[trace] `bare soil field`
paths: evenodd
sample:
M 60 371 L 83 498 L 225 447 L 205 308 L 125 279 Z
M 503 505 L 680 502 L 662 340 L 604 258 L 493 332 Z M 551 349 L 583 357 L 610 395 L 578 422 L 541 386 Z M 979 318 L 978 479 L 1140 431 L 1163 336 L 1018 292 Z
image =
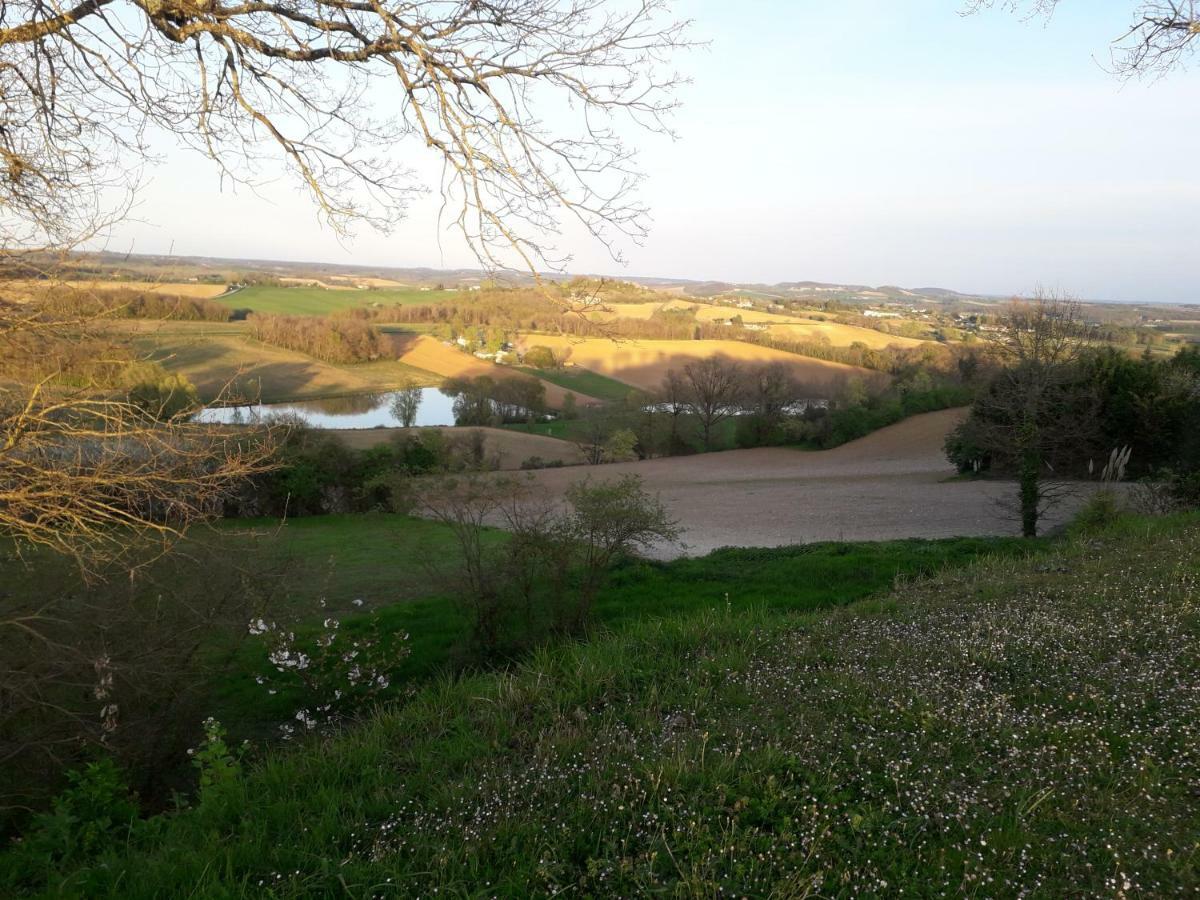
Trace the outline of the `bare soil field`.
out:
M 859 376 L 869 383 L 886 382 L 887 375 L 848 365 L 805 357 L 766 347 L 734 341 L 687 341 L 586 339 L 582 340 L 564 336 L 535 334 L 521 336 L 517 345 L 523 350 L 535 345 L 548 346 L 571 363 L 644 390 L 658 390 L 669 369 L 680 369 L 689 362 L 703 358 L 718 356 L 745 364 L 780 362 L 789 368 L 796 379 L 816 389 L 823 389 L 852 376 Z
M 559 439 L 509 430 L 483 427 L 446 427 L 437 429 L 455 438 L 462 438 L 473 432 L 484 433 L 487 454 L 498 454 L 501 470 L 518 470 L 522 462 L 532 457 L 539 457 L 546 462 L 560 462 L 564 465 L 578 465 L 584 462 L 583 454 L 576 445 Z M 336 435 L 350 448 L 361 450 L 388 443 L 394 436 L 427 431 L 431 428 L 379 428 L 374 429 L 331 430 L 327 433 Z
M 962 409 L 919 415 L 831 451 L 809 452 L 779 448 L 742 450 L 584 468 L 542 470 L 533 474 L 539 486 L 552 496 L 560 496 L 571 483 L 589 477 L 600 482 L 626 474 L 640 475 L 647 490 L 658 493 L 685 531 L 682 547 L 660 547 L 656 556 L 701 555 L 723 546 L 766 547 L 835 540 L 875 540 L 1019 534 L 1019 526 L 1007 502 L 1015 498 L 1015 486 L 1010 482 L 957 480 L 941 449 L 946 434 L 966 413 Z M 1081 500 L 1065 501 L 1047 518 L 1047 528 L 1063 523 Z
M 534 377 L 518 371 L 484 360 L 445 344 L 435 338 L 424 335 L 398 334 L 392 336 L 401 362 L 446 378 L 487 376 L 497 379 Z M 568 391 L 539 378 L 545 386 L 547 405 L 556 408 L 560 407 Z M 597 404 L 602 401 L 576 393 L 578 402 L 584 405 Z

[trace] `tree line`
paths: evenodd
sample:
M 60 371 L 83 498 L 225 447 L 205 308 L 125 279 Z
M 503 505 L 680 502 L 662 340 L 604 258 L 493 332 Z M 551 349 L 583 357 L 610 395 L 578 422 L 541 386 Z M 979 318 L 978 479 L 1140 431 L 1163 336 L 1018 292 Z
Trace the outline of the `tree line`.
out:
M 192 297 L 126 288 L 86 290 L 65 285 L 55 285 L 43 289 L 45 308 L 60 316 L 80 315 L 95 317 L 189 321 L 227 322 L 236 317 L 235 311 L 225 304 L 208 298 Z
M 259 341 L 303 353 L 326 362 L 345 364 L 371 361 L 381 358 L 386 352 L 385 339 L 377 327 L 355 319 L 308 316 L 285 316 L 254 313 L 247 317 L 249 335 Z

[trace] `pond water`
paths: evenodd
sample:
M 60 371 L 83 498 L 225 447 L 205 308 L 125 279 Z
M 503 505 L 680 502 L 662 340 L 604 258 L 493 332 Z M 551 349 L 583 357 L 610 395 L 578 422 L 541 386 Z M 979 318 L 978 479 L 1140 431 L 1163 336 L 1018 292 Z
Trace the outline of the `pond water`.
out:
M 401 423 L 392 410 L 393 401 L 399 396 L 398 392 L 383 392 L 317 400 L 286 403 L 207 407 L 193 417 L 194 421 L 218 424 L 254 424 L 268 418 L 281 415 L 298 417 L 311 427 L 326 429 L 367 429 L 379 427 L 400 427 Z M 446 426 L 455 424 L 453 411 L 454 397 L 443 395 L 438 388 L 423 388 L 415 422 L 415 426 Z

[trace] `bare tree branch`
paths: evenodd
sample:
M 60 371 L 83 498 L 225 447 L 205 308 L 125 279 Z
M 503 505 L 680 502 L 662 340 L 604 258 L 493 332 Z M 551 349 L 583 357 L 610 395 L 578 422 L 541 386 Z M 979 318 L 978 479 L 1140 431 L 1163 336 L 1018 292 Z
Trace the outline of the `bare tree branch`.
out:
M 1196 40 L 1200 35 L 1200 9 L 1195 0 L 1147 0 L 1136 7 L 1127 30 L 1111 42 L 1112 71 L 1123 77 L 1151 76 L 1160 77 L 1177 68 L 1183 68 L 1196 47 Z M 1059 0 L 969 0 L 963 12 L 973 14 L 983 9 L 996 7 L 1024 14 L 1026 18 L 1050 17 L 1058 5 Z
M 646 233 L 646 211 L 633 196 L 641 177 L 619 133 L 624 125 L 664 132 L 681 78 L 666 68 L 671 51 L 687 45 L 683 23 L 669 18 L 670 0 L 213 0 L 89 0 L 67 9 L 36 0 L 0 4 L 0 204 L 7 247 L 19 232 L 26 241 L 64 247 L 94 217 L 96 197 L 131 189 L 129 161 L 148 157 L 147 128 L 163 130 L 213 159 L 225 177 L 256 184 L 266 161 L 282 159 L 314 199 L 325 222 L 344 234 L 358 221 L 386 231 L 402 217 L 411 195 L 422 189 L 403 162 L 403 144 L 422 145 L 442 162 L 444 210 L 488 269 L 516 263 L 529 270 L 566 263 L 549 240 L 570 219 L 618 254 L 618 238 L 638 240 Z

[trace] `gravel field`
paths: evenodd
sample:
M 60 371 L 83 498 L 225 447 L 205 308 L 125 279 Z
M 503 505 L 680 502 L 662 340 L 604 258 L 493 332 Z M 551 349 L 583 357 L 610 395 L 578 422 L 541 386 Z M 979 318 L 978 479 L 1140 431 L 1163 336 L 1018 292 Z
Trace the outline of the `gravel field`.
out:
M 701 555 L 723 546 L 775 546 L 831 540 L 870 540 L 1018 534 L 1020 526 L 1005 502 L 1015 499 L 1015 485 L 1009 482 L 957 480 L 941 449 L 945 434 L 966 414 L 962 409 L 919 415 L 833 450 L 813 452 L 776 448 L 745 450 L 590 467 L 538 471 L 533 475 L 548 492 L 560 494 L 570 483 L 582 478 L 606 479 L 630 472 L 641 476 L 647 489 L 658 493 L 685 530 L 685 548 L 658 547 L 655 556 Z M 1064 522 L 1080 502 L 1083 487 L 1046 517 L 1046 531 Z

